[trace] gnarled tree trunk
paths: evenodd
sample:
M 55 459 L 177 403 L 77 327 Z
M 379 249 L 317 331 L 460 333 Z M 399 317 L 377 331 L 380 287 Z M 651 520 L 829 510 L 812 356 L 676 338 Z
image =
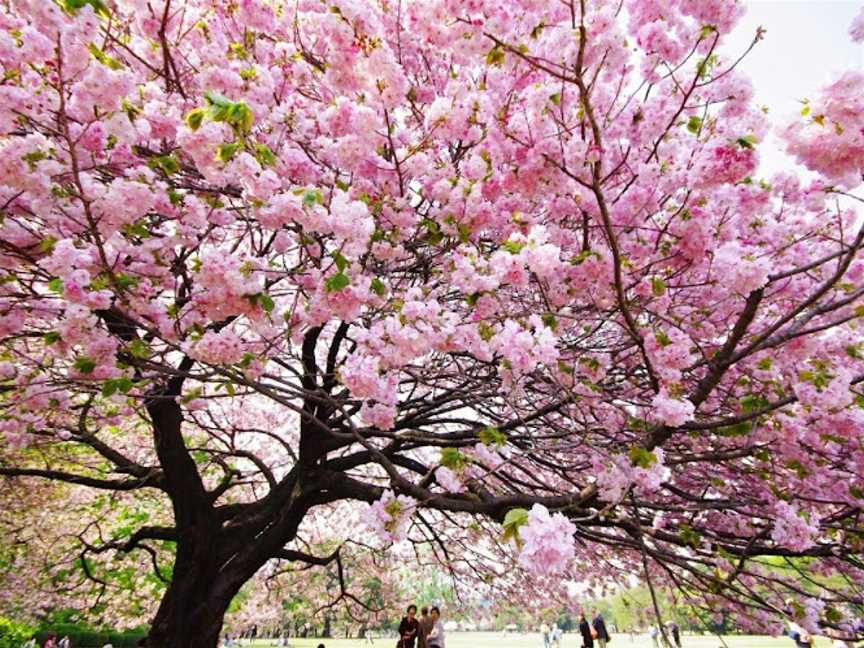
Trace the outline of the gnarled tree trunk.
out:
M 249 569 L 225 564 L 225 554 L 213 539 L 201 534 L 191 546 L 187 542 L 179 547 L 172 580 L 161 602 L 151 627 L 146 646 L 150 648 L 216 648 L 226 612 L 233 598 L 251 575 Z

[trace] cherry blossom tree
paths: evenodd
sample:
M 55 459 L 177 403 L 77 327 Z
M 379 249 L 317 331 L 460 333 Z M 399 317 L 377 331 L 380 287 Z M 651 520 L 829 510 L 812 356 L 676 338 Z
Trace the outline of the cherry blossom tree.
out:
M 15 0 L 0 8 L 0 223 L 2 378 L 0 472 L 20 485 L 58 481 L 81 513 L 84 493 L 104 493 L 148 514 L 121 524 L 115 518 L 75 532 L 85 573 L 95 556 L 117 556 L 159 569 L 169 559 L 148 642 L 161 648 L 215 647 L 224 614 L 244 583 L 281 563 L 337 568 L 349 541 L 421 542 L 459 577 L 474 577 L 501 591 L 521 589 L 511 563 L 529 571 L 539 588 L 552 573 L 599 584 L 623 573 L 640 573 L 650 586 L 675 586 L 695 604 L 765 627 L 791 615 L 811 630 L 854 635 L 849 605 L 861 605 L 864 484 L 861 315 L 864 230 L 855 208 L 861 176 L 861 72 L 850 72 L 812 101 L 798 123 L 780 126 L 790 150 L 816 173 L 757 177 L 759 151 L 773 124 L 753 102 L 751 84 L 719 47 L 744 10 L 735 0 L 328 0 Z

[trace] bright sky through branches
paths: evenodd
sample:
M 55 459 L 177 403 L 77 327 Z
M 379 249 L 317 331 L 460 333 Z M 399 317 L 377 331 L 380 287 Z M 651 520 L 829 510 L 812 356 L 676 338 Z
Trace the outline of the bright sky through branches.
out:
M 853 43 L 848 37 L 848 28 L 863 3 L 852 0 L 747 0 L 747 12 L 727 40 L 725 51 L 730 56 L 745 50 L 760 25 L 767 30 L 765 38 L 745 59 L 741 69 L 753 80 L 756 104 L 768 106 L 774 119 L 787 118 L 801 109 L 800 101 L 806 97 L 813 97 L 818 89 L 844 69 L 864 68 L 864 46 Z M 773 146 L 761 150 L 763 171 L 769 173 L 788 167 L 791 161 Z

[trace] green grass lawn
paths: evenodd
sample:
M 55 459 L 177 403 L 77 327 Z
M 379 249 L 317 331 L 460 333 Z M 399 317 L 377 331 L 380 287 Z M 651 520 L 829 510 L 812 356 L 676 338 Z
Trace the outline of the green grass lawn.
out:
M 452 632 L 446 635 L 446 648 L 543 648 L 543 642 L 538 633 L 510 634 L 487 632 L 463 633 Z M 328 648 L 395 648 L 396 637 L 376 637 L 372 646 L 359 639 L 290 639 L 291 648 L 315 648 L 321 642 Z M 729 648 L 794 648 L 794 644 L 789 638 L 752 635 L 724 636 L 724 640 Z M 629 635 L 614 635 L 608 648 L 653 648 L 652 641 L 647 634 L 637 635 L 631 639 Z M 719 637 L 708 635 L 686 635 L 682 635 L 682 648 L 723 648 Z M 562 638 L 561 648 L 580 648 L 582 643 L 579 634 L 569 633 Z M 263 648 L 275 645 L 275 642 L 259 641 L 252 643 L 244 643 L 244 648 Z M 831 644 L 830 640 L 819 637 L 815 643 L 815 648 L 829 648 Z

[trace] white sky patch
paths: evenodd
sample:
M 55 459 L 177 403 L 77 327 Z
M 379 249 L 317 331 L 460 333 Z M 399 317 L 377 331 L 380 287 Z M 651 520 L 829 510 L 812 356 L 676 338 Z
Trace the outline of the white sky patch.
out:
M 818 89 L 844 70 L 864 68 L 864 44 L 858 45 L 852 42 L 848 34 L 849 25 L 864 3 L 860 0 L 744 0 L 748 11 L 727 39 L 723 52 L 734 59 L 747 48 L 760 25 L 767 30 L 765 37 L 743 61 L 740 68 L 753 81 L 756 105 L 768 106 L 770 119 L 776 127 L 800 116 L 801 100 L 816 95 Z M 776 141 L 772 139 L 760 146 L 761 172 L 766 175 L 796 166 L 781 150 Z

